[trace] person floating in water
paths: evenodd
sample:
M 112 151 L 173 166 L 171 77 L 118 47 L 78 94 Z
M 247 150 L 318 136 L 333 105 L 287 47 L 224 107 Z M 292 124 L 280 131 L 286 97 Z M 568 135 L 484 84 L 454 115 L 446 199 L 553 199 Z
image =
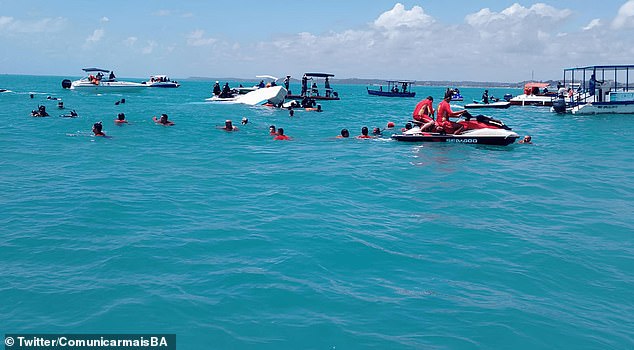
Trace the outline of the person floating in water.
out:
M 237 127 L 233 125 L 231 120 L 227 119 L 225 122 L 225 125 L 221 127 L 219 127 L 220 129 L 231 132 L 234 131 L 238 131 L 238 129 Z
M 357 136 L 358 139 L 371 139 L 372 137 L 367 134 L 369 134 L 369 130 L 365 125 L 361 130 L 361 135 Z
M 342 129 L 339 136 L 336 137 L 338 138 L 349 138 L 349 132 L 346 128 Z
M 118 118 L 114 120 L 115 124 L 120 125 L 127 124 L 128 122 L 125 118 L 125 114 L 123 113 L 119 113 L 117 117 Z
M 37 110 L 33 110 L 31 114 L 34 117 L 48 117 L 49 115 L 46 111 L 46 107 L 42 105 L 40 105 Z
M 166 114 L 161 114 L 161 115 L 160 119 L 155 117 L 153 117 L 154 122 L 161 125 L 166 126 L 171 126 L 175 125 L 175 123 L 171 121 L 168 120 L 168 115 Z
M 525 135 L 527 136 L 524 136 L 523 140 L 519 141 L 520 144 L 532 144 L 532 137 L 529 135 Z
M 373 130 L 373 135 L 379 137 L 377 136 L 382 136 L 382 131 L 379 127 L 375 127 Z
M 94 135 L 94 136 L 105 137 L 106 137 L 106 135 L 103 131 L 102 128 L 103 130 L 102 122 L 98 122 L 94 124 L 93 125 L 92 131 Z
M 274 140 L 290 140 L 290 137 L 284 134 L 284 129 L 282 128 L 278 128 L 277 130 L 277 134 L 274 138 Z
M 61 115 L 61 117 L 68 118 L 76 118 L 78 115 L 76 111 L 74 110 L 73 110 L 68 114 Z
M 63 101 L 59 101 L 57 107 L 58 105 L 58 109 L 64 109 L 64 106 Z
M 241 124 L 244 125 L 248 124 L 249 120 L 247 119 L 249 118 L 243 117 L 241 121 Z
M 276 127 L 273 125 L 272 124 L 269 128 L 269 131 L 270 135 L 277 135 Z
M 289 117 L 293 117 L 294 115 L 294 111 L 291 107 L 291 109 L 289 109 Z

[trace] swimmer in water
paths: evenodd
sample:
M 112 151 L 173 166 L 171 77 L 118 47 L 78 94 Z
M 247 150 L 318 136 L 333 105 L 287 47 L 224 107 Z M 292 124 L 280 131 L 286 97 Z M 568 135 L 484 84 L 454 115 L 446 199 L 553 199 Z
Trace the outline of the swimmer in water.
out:
M 346 128 L 342 129 L 339 136 L 336 137 L 338 138 L 349 138 L 349 132 Z
M 381 136 L 382 134 L 382 130 L 380 128 L 376 127 L 373 130 L 373 135 L 377 136 Z
M 73 110 L 68 114 L 61 115 L 61 117 L 70 118 L 76 118 L 78 115 L 75 110 Z
M 94 137 L 95 136 L 105 137 L 106 135 L 102 130 L 102 122 L 98 122 L 94 124 L 93 125 L 92 132 L 94 133 Z
M 291 109 L 289 111 L 289 117 L 293 117 L 294 115 L 294 111 L 295 110 Z
M 237 127 L 233 125 L 231 120 L 226 120 L 225 123 L 226 124 L 222 127 L 218 127 L 221 129 L 227 131 L 238 131 L 238 129 Z
M 290 137 L 286 135 L 284 135 L 284 129 L 282 128 L 278 128 L 277 130 L 277 134 L 274 139 L 275 140 L 290 140 Z
M 362 126 L 361 132 L 362 134 L 356 137 L 359 139 L 371 139 L 372 137 L 368 135 L 369 131 L 367 127 L 365 125 L 363 128 Z
M 118 118 L 114 120 L 115 124 L 120 125 L 129 123 L 127 122 L 129 121 L 125 120 L 125 114 L 123 113 L 119 113 L 117 117 Z
M 168 118 L 167 114 L 161 114 L 160 120 L 159 118 L 153 117 L 154 122 L 158 124 L 160 124 L 164 126 L 172 126 L 176 123 L 172 123 L 174 122 L 168 120 Z
M 532 144 L 532 137 L 530 135 L 526 135 L 521 141 L 518 142 L 521 144 Z
M 271 125 L 269 128 L 270 135 L 277 135 L 276 128 L 274 125 Z
M 247 119 L 249 118 L 243 117 L 241 123 L 243 125 L 244 125 L 248 124 L 249 120 Z

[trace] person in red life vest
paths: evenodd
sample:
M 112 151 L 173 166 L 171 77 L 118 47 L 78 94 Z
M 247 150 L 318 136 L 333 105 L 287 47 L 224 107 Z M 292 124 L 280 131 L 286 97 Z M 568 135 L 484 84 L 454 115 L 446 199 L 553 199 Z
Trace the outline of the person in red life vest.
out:
M 277 134 L 274 139 L 275 140 L 290 140 L 290 137 L 286 135 L 284 135 L 284 129 L 282 128 L 278 128 L 277 130 Z
M 361 132 L 362 134 L 356 137 L 359 139 L 371 139 L 372 137 L 368 135 L 369 131 L 367 127 L 365 125 L 363 128 L 362 126 Z
M 168 118 L 167 114 L 162 114 L 160 118 L 153 117 L 154 122 L 161 125 L 166 126 L 172 126 L 176 123 L 172 123 L 174 122 L 168 120 Z
M 421 128 L 422 131 L 429 130 L 435 125 L 433 117 L 435 112 L 433 108 L 433 96 L 428 96 L 427 98 L 419 102 L 416 106 L 413 113 L 413 117 L 415 121 L 420 122 Z
M 220 129 L 231 132 L 232 131 L 238 131 L 238 129 L 237 127 L 233 125 L 231 120 L 227 120 L 226 119 L 225 124 L 223 127 L 219 127 Z
M 124 113 L 119 113 L 117 117 L 118 118 L 114 120 L 115 124 L 120 125 L 127 124 L 128 122 L 126 119 L 125 121 L 125 117 Z
M 437 118 L 436 120 L 437 128 L 442 130 L 447 133 L 455 134 L 459 134 L 462 130 L 463 126 L 457 123 L 450 121 L 450 117 L 459 117 L 467 111 L 465 110 L 454 112 L 452 111 L 449 102 L 451 101 L 452 95 L 451 93 L 446 93 L 444 98 L 438 106 L 436 113 Z M 446 118 L 446 122 L 442 119 Z
M 271 125 L 269 128 L 270 135 L 277 135 L 276 128 L 274 125 Z
M 93 131 L 94 136 L 106 137 L 106 134 L 102 131 L 102 127 L 103 127 L 101 122 L 96 122 L 98 123 L 93 124 L 92 133 Z

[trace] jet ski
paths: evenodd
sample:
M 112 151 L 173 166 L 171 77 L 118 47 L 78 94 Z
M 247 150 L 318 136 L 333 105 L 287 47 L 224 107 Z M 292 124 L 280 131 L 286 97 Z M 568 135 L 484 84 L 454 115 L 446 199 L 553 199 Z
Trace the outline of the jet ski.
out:
M 484 115 L 473 116 L 467 112 L 463 115 L 465 119 L 458 122 L 464 127 L 463 132 L 457 135 L 433 131 L 434 132 L 421 131 L 419 125 L 400 134 L 394 134 L 390 137 L 396 141 L 415 142 L 440 142 L 459 143 L 474 144 L 497 145 L 505 146 L 513 143 L 519 138 L 518 134 L 512 131 L 510 127 L 506 126 L 503 122 Z

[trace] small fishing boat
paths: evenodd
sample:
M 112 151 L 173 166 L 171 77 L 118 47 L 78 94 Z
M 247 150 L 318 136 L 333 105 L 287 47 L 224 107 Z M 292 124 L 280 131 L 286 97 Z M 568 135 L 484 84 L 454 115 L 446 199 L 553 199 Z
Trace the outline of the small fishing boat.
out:
M 379 90 L 374 89 L 366 88 L 369 95 L 389 97 L 415 97 L 416 93 L 411 91 L 411 87 L 415 84 L 415 81 L 405 80 L 386 80 L 387 88 L 384 90 L 382 85 L 379 86 Z
M 137 91 L 146 88 L 147 85 L 139 83 L 117 80 L 112 71 L 98 68 L 86 68 L 81 69 L 89 75 L 79 80 L 73 81 L 65 78 L 62 82 L 62 87 L 66 89 L 86 91 L 97 92 L 118 91 Z M 104 75 L 105 72 L 108 76 Z
M 299 95 L 290 93 L 290 89 L 287 98 L 294 99 L 301 99 L 305 97 L 308 97 L 315 100 L 340 100 L 338 92 L 331 88 L 329 79 L 335 76 L 334 74 L 324 73 L 305 73 L 301 81 L 301 92 Z M 324 89 L 322 94 L 319 89 L 317 81 L 321 79 L 324 79 L 323 83 Z M 289 75 L 285 80 L 285 85 L 291 80 Z M 309 87 L 309 80 L 312 82 Z
M 151 78 L 147 81 L 141 83 L 144 84 L 148 87 L 172 88 L 177 88 L 181 85 L 177 82 L 171 80 L 168 76 L 164 75 L 154 75 L 149 77 Z

